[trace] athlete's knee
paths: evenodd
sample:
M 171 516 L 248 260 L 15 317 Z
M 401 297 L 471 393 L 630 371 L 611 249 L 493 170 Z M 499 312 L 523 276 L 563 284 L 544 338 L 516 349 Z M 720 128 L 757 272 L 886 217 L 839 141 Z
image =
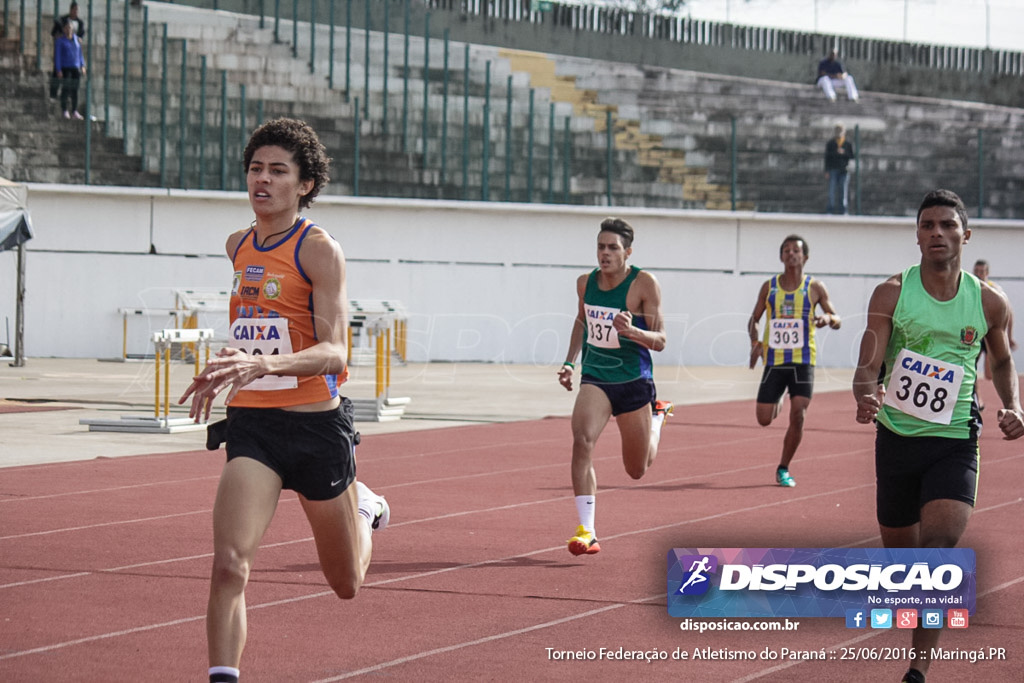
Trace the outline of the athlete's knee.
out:
M 355 572 L 347 573 L 343 575 L 339 574 L 331 576 L 327 576 L 328 582 L 331 588 L 338 597 L 343 600 L 353 599 L 357 594 L 363 583 L 363 576 L 357 571 Z
M 217 550 L 214 554 L 213 566 L 211 574 L 211 585 L 216 589 L 234 592 L 242 592 L 246 586 L 250 572 L 251 566 L 250 560 L 232 548 L 225 549 Z
M 801 410 L 793 410 L 790 414 L 790 426 L 797 428 L 802 429 L 804 425 L 806 416 L 806 408 Z
M 950 530 L 936 529 L 931 529 L 921 539 L 920 546 L 924 548 L 955 548 L 959 541 L 959 535 Z
M 625 471 L 632 479 L 637 480 L 641 479 L 647 471 L 647 462 L 639 463 L 631 463 L 627 462 L 625 465 Z
M 756 411 L 756 417 L 757 421 L 760 426 L 767 426 L 771 425 L 776 415 L 776 408 L 774 404 L 768 405 L 758 404 Z

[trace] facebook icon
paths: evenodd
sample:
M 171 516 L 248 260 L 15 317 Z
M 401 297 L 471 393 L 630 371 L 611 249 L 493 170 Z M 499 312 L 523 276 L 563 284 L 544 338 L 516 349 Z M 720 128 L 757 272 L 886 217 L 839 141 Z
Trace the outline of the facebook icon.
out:
M 846 609 L 846 628 L 866 628 L 866 617 L 865 610 L 861 609 Z

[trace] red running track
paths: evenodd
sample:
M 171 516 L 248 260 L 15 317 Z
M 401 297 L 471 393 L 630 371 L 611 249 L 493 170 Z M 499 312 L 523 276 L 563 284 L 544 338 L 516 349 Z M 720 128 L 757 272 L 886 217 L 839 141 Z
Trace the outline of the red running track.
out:
M 777 488 L 772 478 L 786 424 L 757 427 L 751 401 L 680 408 L 664 429 L 660 457 L 642 481 L 634 482 L 622 471 L 614 422 L 609 425 L 597 448 L 599 555 L 575 558 L 564 547 L 576 524 L 569 474 L 570 430 L 566 418 L 369 437 L 359 449 L 359 475 L 393 505 L 392 524 L 376 537 L 373 562 L 364 588 L 354 601 L 341 602 L 326 588 L 304 517 L 293 494 L 285 492 L 257 559 L 248 592 L 249 638 L 242 668 L 244 682 L 371 680 L 422 681 L 535 681 L 585 678 L 590 681 L 751 681 L 899 681 L 903 662 L 771 660 L 564 661 L 550 658 L 550 650 L 696 650 L 815 651 L 908 646 L 908 631 L 848 631 L 842 619 L 801 619 L 798 631 L 684 633 L 666 611 L 666 552 L 673 547 L 877 547 L 872 458 L 873 429 L 854 423 L 851 397 L 846 393 L 817 395 L 809 413 L 805 440 L 792 467 L 797 489 Z M 224 454 L 199 451 L 0 469 L 0 681 L 206 681 L 204 617 L 211 544 L 211 507 Z M 983 435 L 979 503 L 961 545 L 977 551 L 979 599 L 968 630 L 944 633 L 941 645 L 962 652 L 1006 647 L 1007 660 L 935 662 L 928 682 L 1024 680 L 1021 616 L 1024 592 L 1020 530 L 1024 440 L 1006 443 L 991 426 Z

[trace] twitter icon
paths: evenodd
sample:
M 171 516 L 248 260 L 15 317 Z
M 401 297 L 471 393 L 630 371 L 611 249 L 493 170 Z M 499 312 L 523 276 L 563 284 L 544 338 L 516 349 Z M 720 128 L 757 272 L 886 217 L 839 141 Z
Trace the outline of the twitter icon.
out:
M 881 629 L 892 629 L 892 612 L 888 609 L 871 609 L 871 624 L 872 628 Z

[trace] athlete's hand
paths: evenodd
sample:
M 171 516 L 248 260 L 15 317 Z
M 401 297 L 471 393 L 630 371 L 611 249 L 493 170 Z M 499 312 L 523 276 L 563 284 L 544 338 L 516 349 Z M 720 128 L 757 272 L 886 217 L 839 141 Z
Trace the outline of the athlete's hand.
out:
M 856 419 L 858 423 L 867 424 L 873 422 L 883 403 L 885 394 L 885 390 L 884 385 L 879 384 L 875 394 L 871 395 L 864 395 L 859 398 L 857 402 L 857 410 Z
M 190 395 L 192 399 L 189 415 L 195 422 L 208 421 L 214 399 L 226 388 L 230 388 L 225 402 L 229 404 L 241 388 L 265 374 L 260 358 L 237 349 L 226 347 L 217 352 L 216 356 L 195 378 L 177 402 L 183 405 Z
M 572 391 L 572 373 L 573 369 L 571 365 L 564 365 L 558 369 L 558 383 L 565 387 L 565 391 Z
M 1024 435 L 1024 411 L 1018 410 L 1000 409 L 997 414 L 998 423 L 1000 428 L 1004 434 L 1004 439 L 1009 440 L 1017 439 Z
M 612 325 L 618 334 L 630 340 L 630 337 L 628 333 L 633 327 L 632 321 L 633 317 L 631 311 L 621 311 L 615 315 Z
M 841 324 L 839 316 L 827 313 L 821 315 L 815 316 L 813 320 L 815 327 L 822 328 L 828 326 L 832 329 L 839 329 Z
M 762 358 L 763 354 L 763 343 L 760 341 L 751 342 L 751 349 L 749 359 L 749 368 L 754 369 L 758 360 Z

